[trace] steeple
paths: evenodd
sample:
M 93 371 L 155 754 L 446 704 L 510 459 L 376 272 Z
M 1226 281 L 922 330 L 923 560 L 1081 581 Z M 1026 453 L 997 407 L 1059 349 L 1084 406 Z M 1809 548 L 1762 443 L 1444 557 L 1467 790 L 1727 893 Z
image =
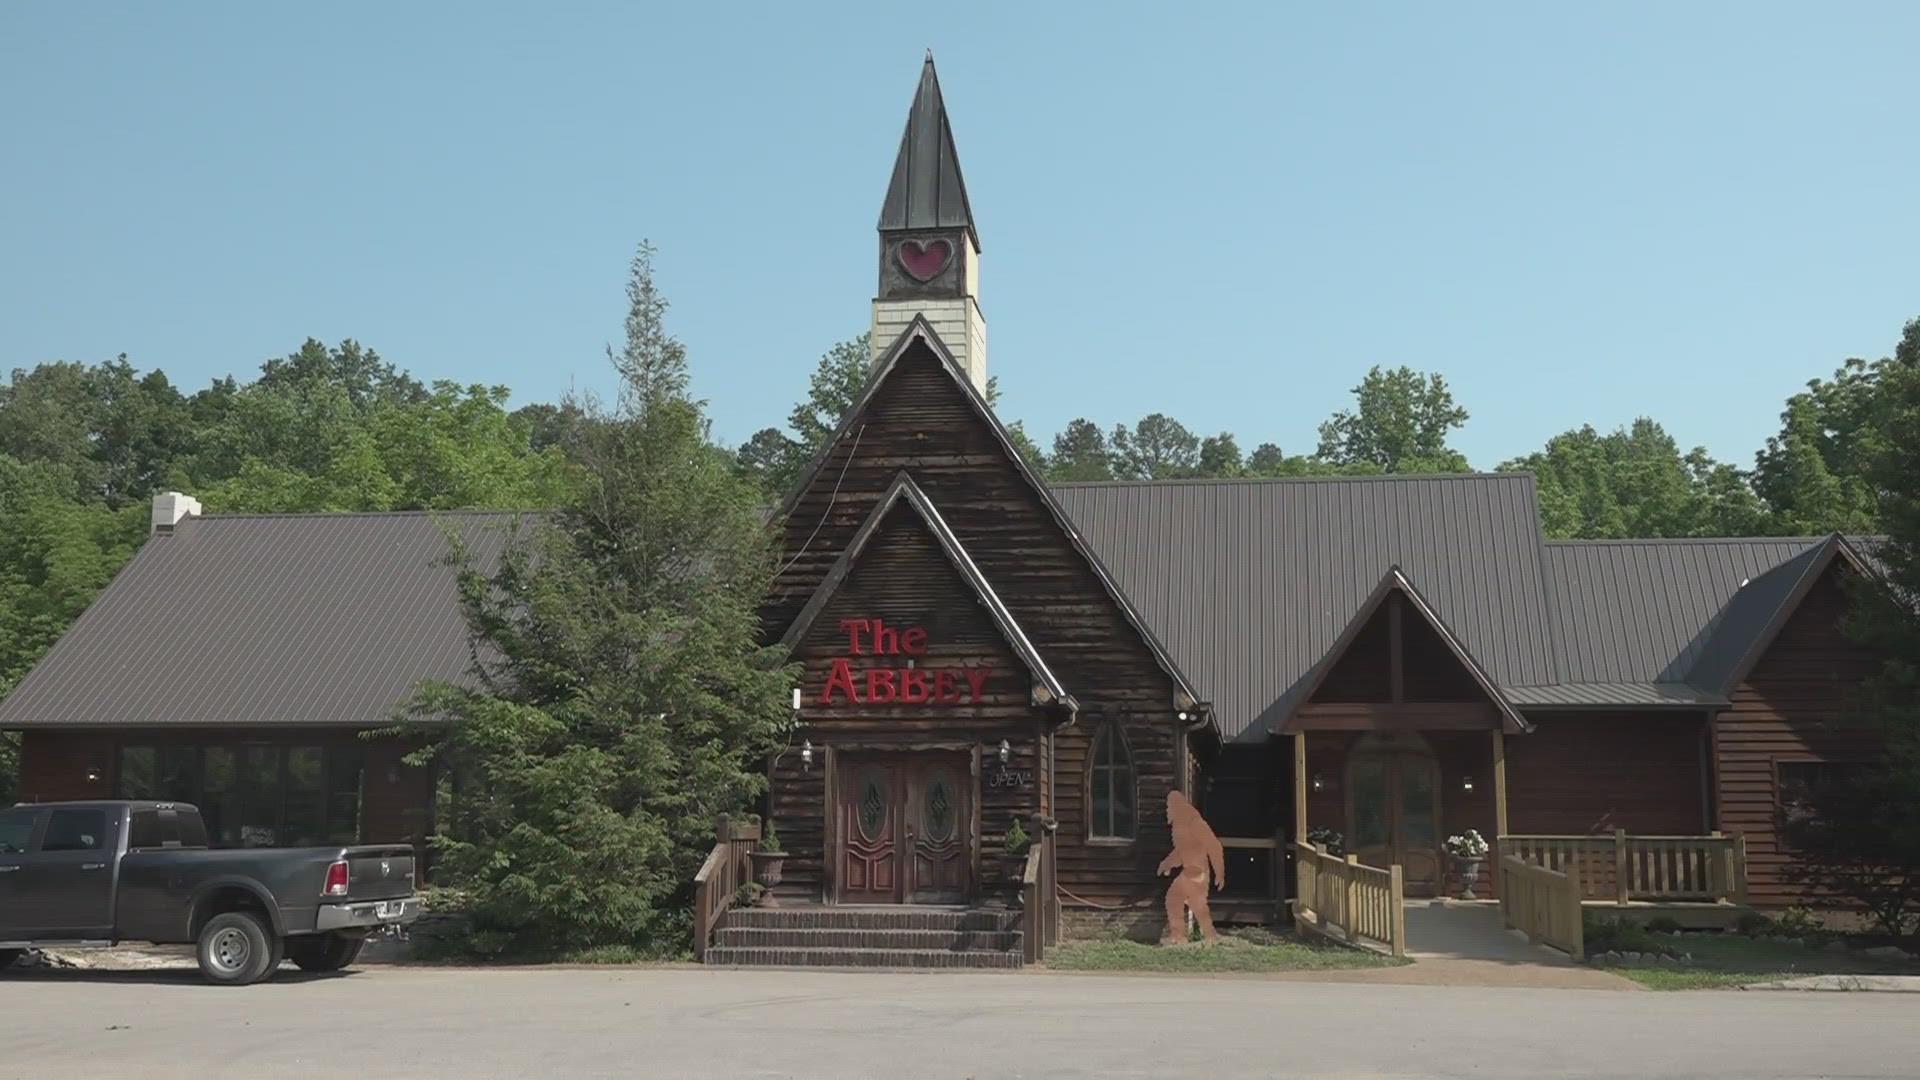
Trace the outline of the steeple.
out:
M 927 52 L 879 218 L 879 271 L 870 340 L 876 362 L 918 315 L 926 319 L 974 383 L 985 392 L 985 323 L 977 302 L 979 243 L 931 51 Z
M 960 227 L 966 229 L 977 249 L 978 238 L 956 152 L 950 121 L 945 109 L 931 50 L 927 52 L 919 83 L 910 111 L 879 220 L 880 231 Z

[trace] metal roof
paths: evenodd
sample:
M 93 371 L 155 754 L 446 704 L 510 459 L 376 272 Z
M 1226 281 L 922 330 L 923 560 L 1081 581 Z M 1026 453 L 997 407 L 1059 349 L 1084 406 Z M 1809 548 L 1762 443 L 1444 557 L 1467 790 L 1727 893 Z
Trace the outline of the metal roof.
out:
M 1616 708 L 1675 708 L 1696 709 L 1727 705 L 1725 694 L 1678 683 L 1597 682 L 1506 688 L 1505 695 L 1514 706 L 1529 710 Z
M 1544 556 L 1556 598 L 1555 607 L 1564 663 L 1563 680 L 1575 684 L 1705 684 L 1693 676 L 1716 631 L 1739 632 L 1742 627 L 1759 627 L 1744 611 L 1772 586 L 1775 568 L 1813 550 L 1819 538 L 1757 538 L 1548 542 Z
M 931 52 L 926 56 L 878 223 L 880 231 L 917 229 L 966 228 L 977 247 L 979 242 L 958 160 L 949 118 L 945 109 Z
M 1385 477 L 1155 482 L 1057 485 L 1053 494 L 1177 662 L 1210 701 L 1225 738 L 1260 738 L 1274 719 L 1288 713 L 1308 677 L 1388 571 L 1398 566 L 1494 682 L 1503 688 L 1557 682 L 1553 629 L 1541 566 L 1541 539 L 1533 476 L 1523 473 Z
M 154 535 L 14 691 L 0 702 L 0 728 L 140 726 L 379 726 L 423 678 L 463 682 L 470 666 L 469 644 L 440 520 L 456 529 L 480 560 L 492 560 L 504 546 L 508 513 L 378 513 L 188 517 L 169 535 Z

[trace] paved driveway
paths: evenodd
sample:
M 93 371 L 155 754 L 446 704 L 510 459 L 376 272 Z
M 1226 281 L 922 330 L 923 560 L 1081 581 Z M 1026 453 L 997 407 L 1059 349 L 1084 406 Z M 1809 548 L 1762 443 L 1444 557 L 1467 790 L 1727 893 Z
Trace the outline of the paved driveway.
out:
M 1454 1076 L 1491 1077 L 1911 1077 L 1920 1072 L 1920 1001 L 1901 994 L 1657 993 L 1390 985 L 1213 978 L 767 972 L 688 969 L 368 969 L 341 976 L 309 978 L 288 971 L 273 983 L 238 990 L 205 987 L 184 973 L 26 973 L 0 977 L 0 1077 L 45 1080 L 145 1077 L 532 1077 L 545 1080 L 580 1077 L 1092 1077 Z

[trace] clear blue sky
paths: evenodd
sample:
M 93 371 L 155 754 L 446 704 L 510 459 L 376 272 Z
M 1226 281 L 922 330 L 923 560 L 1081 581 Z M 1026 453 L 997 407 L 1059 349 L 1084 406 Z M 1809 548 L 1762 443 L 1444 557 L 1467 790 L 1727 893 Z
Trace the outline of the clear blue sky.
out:
M 53 4 L 0 5 L 0 368 L 127 354 L 190 389 L 293 350 L 305 337 L 358 339 L 419 376 L 511 385 L 518 403 L 609 384 L 602 347 L 621 332 L 623 268 L 641 237 L 655 240 L 673 319 L 724 438 L 782 421 L 822 349 L 865 328 L 875 279 L 875 221 L 924 48 L 934 48 L 984 246 L 982 299 L 1005 415 L 1046 436 L 1079 414 L 1109 425 L 1154 411 L 1300 453 L 1370 365 L 1404 363 L 1445 374 L 1474 417 L 1456 444 L 1484 468 L 1582 422 L 1608 429 L 1648 413 L 1688 444 L 1749 465 L 1787 395 L 1850 355 L 1884 356 L 1920 305 L 1920 159 L 1913 68 L 1920 4 L 1397 4 L 1149 4 Z

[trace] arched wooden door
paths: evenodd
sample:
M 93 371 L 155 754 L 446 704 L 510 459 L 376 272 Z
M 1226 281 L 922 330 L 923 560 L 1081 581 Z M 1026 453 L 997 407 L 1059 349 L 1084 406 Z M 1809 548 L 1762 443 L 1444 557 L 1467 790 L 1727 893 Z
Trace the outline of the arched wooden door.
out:
M 1442 883 L 1440 781 L 1437 759 L 1428 745 L 1415 734 L 1365 737 L 1350 752 L 1346 771 L 1347 849 L 1364 863 L 1382 868 L 1398 862 L 1403 868 L 1405 890 L 1410 895 L 1437 895 Z

